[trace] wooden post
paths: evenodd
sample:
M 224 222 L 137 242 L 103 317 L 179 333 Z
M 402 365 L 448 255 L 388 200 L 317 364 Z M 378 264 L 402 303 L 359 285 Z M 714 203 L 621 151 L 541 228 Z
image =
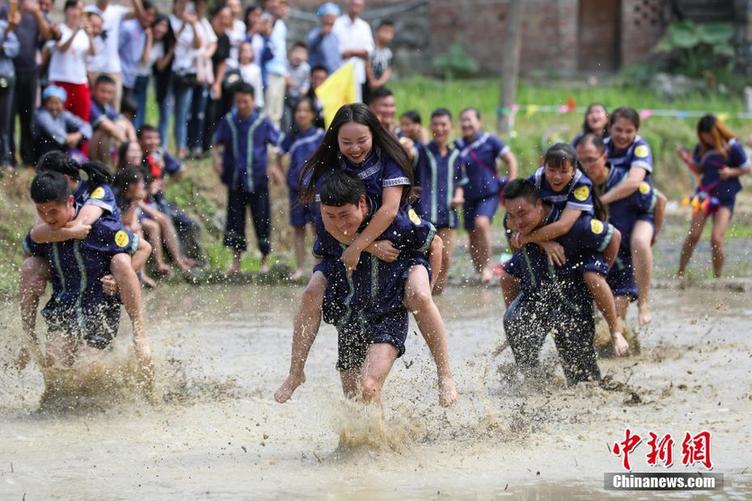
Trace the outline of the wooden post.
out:
M 508 15 L 503 52 L 500 101 L 499 105 L 497 129 L 500 134 L 508 132 L 512 124 L 512 117 L 511 106 L 515 103 L 519 72 L 519 64 L 522 36 L 522 18 L 525 0 L 510 0 L 510 10 Z

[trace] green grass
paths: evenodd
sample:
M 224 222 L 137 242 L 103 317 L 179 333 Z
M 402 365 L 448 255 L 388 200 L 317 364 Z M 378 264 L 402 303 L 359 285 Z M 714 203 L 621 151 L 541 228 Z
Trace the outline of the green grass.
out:
M 583 83 L 548 81 L 544 83 L 521 83 L 516 101 L 520 104 L 556 105 L 565 104 L 570 96 L 580 108 L 592 102 L 601 102 L 611 109 L 623 105 L 630 105 L 636 108 L 670 108 L 708 112 L 735 112 L 742 108 L 740 100 L 727 95 L 698 93 L 667 102 L 647 88 L 607 84 L 592 86 Z M 463 107 L 474 106 L 481 110 L 488 130 L 494 130 L 499 92 L 498 80 L 491 79 L 459 80 L 445 82 L 423 78 L 411 78 L 389 84 L 395 94 L 400 112 L 410 109 L 418 109 L 426 122 L 432 110 L 439 106 L 448 108 L 456 115 Z M 186 179 L 169 188 L 168 197 L 202 222 L 205 249 L 212 269 L 223 270 L 230 264 L 230 252 L 221 245 L 222 229 L 217 226 L 217 214 L 224 212 L 226 193 L 207 161 L 188 163 Z M 27 194 L 32 173 L 24 172 L 17 177 L 0 179 L 0 209 L 4 217 L 0 219 L 0 252 L 5 257 L 0 263 L 0 295 L 14 294 L 17 289 L 18 271 L 22 254 L 20 242 L 34 219 L 34 211 Z M 694 118 L 686 119 L 650 117 L 639 131 L 652 146 L 655 159 L 655 182 L 670 198 L 677 199 L 689 193 L 694 181 L 674 152 L 678 144 L 692 145 L 696 140 Z M 582 112 L 563 114 L 537 113 L 529 116 L 523 111 L 517 115 L 514 130 L 503 139 L 509 143 L 519 160 L 522 174 L 531 173 L 538 165 L 540 155 L 550 143 L 559 140 L 569 141 L 579 129 L 582 121 Z M 287 200 L 282 191 L 272 189 L 274 222 L 273 243 L 274 254 L 280 263 L 291 263 L 290 247 L 291 235 L 287 228 Z M 728 238 L 752 238 L 752 223 L 736 217 L 728 232 Z M 729 124 L 742 139 L 752 136 L 752 121 L 729 120 Z M 243 258 L 242 271 L 254 272 L 259 269 L 259 260 L 252 251 Z M 147 112 L 148 123 L 157 124 L 158 113 L 152 95 Z M 252 237 L 248 247 L 253 249 Z
M 22 172 L 15 176 L 6 175 L 0 179 L 0 210 L 3 216 L 0 220 L 0 254 L 3 258 L 0 262 L 0 297 L 5 297 L 12 294 L 17 290 L 19 277 L 18 273 L 22 260 L 22 241 L 34 221 L 35 211 L 28 194 L 31 177 L 31 172 Z
M 603 103 L 610 110 L 626 105 L 639 109 L 645 108 L 654 109 L 663 108 L 716 113 L 733 113 L 742 109 L 741 98 L 726 94 L 697 92 L 668 102 L 649 88 L 611 83 L 591 85 L 581 82 L 546 81 L 546 83 L 520 83 L 516 103 L 557 106 L 564 104 L 571 97 L 580 109 L 593 102 Z M 438 107 L 446 107 L 456 115 L 464 108 L 470 106 L 478 108 L 483 115 L 486 129 L 495 130 L 500 89 L 498 79 L 479 79 L 443 81 L 421 77 L 414 77 L 390 83 L 398 105 L 398 113 L 413 109 L 420 112 L 426 124 L 432 110 Z M 675 153 L 677 146 L 684 145 L 691 148 L 696 141 L 696 118 L 677 118 L 653 116 L 645 120 L 639 132 L 652 146 L 654 158 L 654 180 L 660 189 L 672 199 L 687 195 L 694 186 L 694 179 Z M 531 115 L 522 110 L 517 114 L 513 131 L 503 138 L 513 150 L 519 161 L 522 174 L 529 174 L 539 166 L 540 156 L 550 144 L 559 141 L 569 142 L 581 128 L 583 113 L 579 111 L 564 114 L 538 112 Z M 752 137 L 752 120 L 728 119 L 728 125 L 743 139 Z M 148 122 L 156 125 L 158 114 L 155 103 L 150 99 L 147 114 Z
M 626 105 L 636 108 L 665 108 L 718 113 L 739 111 L 741 107 L 740 99 L 726 95 L 697 93 L 668 102 L 649 89 L 612 84 L 593 86 L 580 83 L 551 83 L 546 85 L 523 83 L 519 86 L 516 102 L 521 105 L 529 104 L 559 106 L 572 97 L 579 108 L 594 102 L 603 103 L 610 110 Z M 491 79 L 459 80 L 445 82 L 420 78 L 411 78 L 390 84 L 401 112 L 411 109 L 418 110 L 427 122 L 431 111 L 439 106 L 448 108 L 456 115 L 465 107 L 472 106 L 481 110 L 487 130 L 495 130 L 499 91 L 498 81 Z M 669 197 L 679 198 L 693 188 L 694 179 L 675 153 L 677 145 L 692 147 L 696 141 L 696 118 L 684 119 L 654 116 L 644 121 L 639 132 L 652 146 L 655 162 L 655 182 Z M 531 173 L 539 164 L 539 158 L 547 146 L 556 141 L 569 141 L 580 129 L 583 118 L 583 112 L 561 114 L 540 112 L 530 115 L 521 110 L 516 117 L 514 130 L 504 138 L 519 159 L 522 173 Z M 741 139 L 752 136 L 752 120 L 729 119 L 728 123 Z

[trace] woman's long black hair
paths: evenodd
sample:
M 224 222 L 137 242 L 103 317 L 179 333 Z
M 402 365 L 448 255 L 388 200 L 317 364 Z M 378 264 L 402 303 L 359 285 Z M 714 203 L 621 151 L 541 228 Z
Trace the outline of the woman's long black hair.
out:
M 162 40 L 157 41 L 155 42 L 163 44 L 164 54 L 167 54 L 174 46 L 176 42 L 176 39 L 169 16 L 162 14 L 158 14 L 155 18 L 150 27 L 154 27 L 161 22 L 166 22 L 167 26 L 167 31 L 164 36 Z
M 37 172 L 54 171 L 68 176 L 72 179 L 77 181 L 81 180 L 80 170 L 85 172 L 87 181 L 94 187 L 99 185 L 112 183 L 112 174 L 106 165 L 96 161 L 88 161 L 80 164 L 73 158 L 61 151 L 53 150 L 43 155 L 36 165 Z
M 338 144 L 338 134 L 341 127 L 347 123 L 354 122 L 367 126 L 372 133 L 372 148 L 379 150 L 381 155 L 392 160 L 399 166 L 412 185 L 413 181 L 413 175 L 412 166 L 404 149 L 395 136 L 386 130 L 380 123 L 375 115 L 365 104 L 355 103 L 342 106 L 337 112 L 318 149 L 304 165 L 300 173 L 301 201 L 308 203 L 312 202 L 315 197 L 316 182 L 330 167 L 339 165 L 340 150 Z M 402 201 L 407 199 L 411 189 L 403 189 Z
M 578 168 L 584 176 L 585 174 L 579 161 L 574 147 L 567 143 L 556 143 L 547 150 L 544 156 L 544 164 L 553 166 L 559 168 L 567 164 L 572 165 L 576 171 Z M 591 194 L 593 202 L 595 217 L 604 221 L 608 220 L 608 211 L 606 206 L 601 201 L 594 188 Z
M 595 102 L 597 103 L 592 103 L 587 107 L 583 121 L 582 130 L 583 135 L 592 133 L 597 134 L 603 136 L 607 134 L 609 123 L 608 118 L 603 130 L 599 131 L 592 130 L 589 125 L 587 119 L 588 114 L 592 111 L 593 108 L 599 107 L 603 109 L 609 118 L 608 110 L 604 104 Z

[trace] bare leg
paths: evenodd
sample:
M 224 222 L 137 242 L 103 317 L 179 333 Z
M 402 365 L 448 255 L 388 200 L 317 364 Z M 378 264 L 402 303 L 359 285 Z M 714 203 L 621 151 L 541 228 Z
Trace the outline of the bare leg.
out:
M 149 340 L 145 333 L 141 299 L 141 289 L 136 274 L 133 269 L 130 256 L 121 253 L 113 256 L 110 267 L 111 272 L 118 283 L 122 303 L 132 323 L 134 346 L 147 390 L 151 389 L 154 376 Z
M 365 404 L 376 404 L 381 406 L 382 402 L 381 396 L 384 383 L 397 357 L 398 352 L 394 346 L 384 343 L 369 345 L 366 356 L 365 362 L 361 370 L 361 379 L 362 399 Z
M 38 305 L 40 298 L 44 293 L 47 285 L 49 274 L 49 267 L 47 261 L 39 257 L 31 256 L 25 258 L 22 264 L 20 276 L 21 313 L 23 329 L 24 333 L 31 339 L 36 339 L 34 332 Z
M 49 267 L 47 261 L 38 257 L 30 256 L 24 259 L 21 267 L 19 288 L 20 292 L 20 302 L 22 329 L 24 336 L 23 344 L 16 363 L 17 368 L 21 370 L 26 367 L 32 354 L 39 358 L 38 362 L 43 363 L 35 331 L 37 311 L 40 298 L 44 293 L 47 285 L 49 274 Z M 31 352 L 25 347 L 28 342 Z
M 148 237 L 147 241 L 151 244 L 158 274 L 167 274 L 171 271 L 169 266 L 165 261 L 162 240 L 161 227 L 157 221 L 145 219 L 142 224 L 145 232 Z
M 131 259 L 127 254 L 121 253 L 114 256 L 111 261 L 110 268 L 112 274 L 117 281 L 122 303 L 132 323 L 134 339 L 145 337 L 141 300 L 141 290 L 136 273 L 132 268 Z
M 479 216 L 475 218 L 474 227 L 472 234 L 471 245 L 475 247 L 475 259 L 474 263 L 477 271 L 481 274 L 482 283 L 487 284 L 490 282 L 493 276 L 493 271 L 490 265 L 491 241 L 491 237 L 490 218 L 483 216 Z
M 303 277 L 306 253 L 305 243 L 306 229 L 305 227 L 294 227 L 294 247 L 296 262 L 296 269 L 289 279 L 293 280 L 297 280 Z
M 241 267 L 241 262 L 242 252 L 240 251 L 234 250 L 231 264 L 227 271 L 226 270 L 226 275 L 229 276 L 233 275 L 239 272 Z
M 631 252 L 634 265 L 635 277 L 639 294 L 638 303 L 638 316 L 640 325 L 646 325 L 652 321 L 652 316 L 649 303 L 649 295 L 651 284 L 653 261 L 651 242 L 654 230 L 651 224 L 645 221 L 637 221 L 634 227 L 631 237 Z
M 615 299 L 615 303 L 617 315 L 621 318 L 623 322 L 626 322 L 626 318 L 628 307 L 631 301 L 630 296 L 617 296 L 613 299 Z
M 275 393 L 274 397 L 277 402 L 284 403 L 290 398 L 298 386 L 305 382 L 304 368 L 307 358 L 320 326 L 324 294 L 328 283 L 323 273 L 317 271 L 312 276 L 304 292 L 301 304 L 294 320 L 294 326 L 291 357 L 289 374 L 286 380 Z
M 269 260 L 269 255 L 263 255 L 261 259 L 260 264 L 259 272 L 262 273 L 267 273 L 270 271 Z
M 442 265 L 440 270 L 434 270 L 434 273 L 438 273 L 436 284 L 434 288 L 434 295 L 440 295 L 443 291 L 447 282 L 449 269 L 455 243 L 454 238 L 454 230 L 449 228 L 445 228 L 438 230 L 438 235 L 442 240 L 443 245 L 442 250 Z
M 610 287 L 603 276 L 594 272 L 584 272 L 583 277 L 599 310 L 603 315 L 606 320 L 612 335 L 616 332 L 621 332 L 621 329 L 616 311 L 615 301 Z
M 445 328 L 441 315 L 432 298 L 431 289 L 426 268 L 420 265 L 411 267 L 405 289 L 404 304 L 408 310 L 412 312 L 425 341 L 433 357 L 437 369 L 440 405 L 447 407 L 455 403 L 458 397 L 457 391 L 450 367 Z
M 696 245 L 701 237 L 706 219 L 706 215 L 702 210 L 693 214 L 692 219 L 688 233 L 683 244 L 680 259 L 679 269 L 677 273 L 679 278 L 683 278 L 687 266 L 690 260 Z
M 162 237 L 166 247 L 176 265 L 182 271 L 190 271 L 192 263 L 182 253 L 180 249 L 177 233 L 172 223 L 167 216 L 163 216 L 157 220 L 162 230 Z
M 344 396 L 349 399 L 355 399 L 358 395 L 358 388 L 360 377 L 360 369 L 348 369 L 340 371 L 340 375 Z
M 714 214 L 713 222 L 713 226 L 711 238 L 712 260 L 715 278 L 720 278 L 722 274 L 722 270 L 725 262 L 725 234 L 731 219 L 732 213 L 728 208 L 722 207 Z
M 520 287 L 520 280 L 505 271 L 502 271 L 500 279 L 500 283 L 502 290 L 503 299 L 507 307 L 516 298 L 519 293 Z

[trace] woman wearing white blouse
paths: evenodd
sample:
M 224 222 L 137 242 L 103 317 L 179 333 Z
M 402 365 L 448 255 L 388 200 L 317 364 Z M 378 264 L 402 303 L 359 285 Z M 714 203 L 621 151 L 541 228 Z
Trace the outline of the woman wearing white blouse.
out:
M 176 39 L 172 68 L 173 90 L 175 101 L 175 119 L 174 132 L 178 158 L 182 160 L 187 156 L 188 115 L 193 93 L 193 88 L 197 83 L 197 56 L 202 46 L 201 32 L 199 26 L 199 20 L 196 14 L 195 4 L 186 0 L 174 0 L 173 7 L 173 12 L 170 16 L 170 23 Z
M 80 0 L 67 0 L 64 7 L 65 21 L 59 25 L 60 39 L 53 48 L 49 68 L 49 81 L 54 84 L 65 89 L 67 96 L 64 108 L 88 122 L 90 114 L 90 95 L 86 69 L 86 56 L 95 54 L 95 48 L 90 28 L 83 15 L 83 8 Z

